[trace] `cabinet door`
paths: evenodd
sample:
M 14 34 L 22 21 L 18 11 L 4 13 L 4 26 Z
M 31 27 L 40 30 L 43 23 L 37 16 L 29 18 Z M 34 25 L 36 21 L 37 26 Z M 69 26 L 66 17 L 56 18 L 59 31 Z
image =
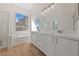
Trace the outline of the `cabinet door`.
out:
M 56 55 L 59 56 L 77 56 L 78 54 L 78 42 L 73 40 L 64 39 L 60 38 L 56 38 Z
M 55 54 L 55 49 L 54 38 L 53 37 L 49 35 L 50 36 L 46 36 L 48 37 L 47 40 L 47 55 L 52 56 L 56 55 Z
M 41 48 L 41 37 L 42 37 L 40 33 L 36 33 L 36 45 L 40 50 Z
M 44 37 L 43 42 L 43 50 L 46 55 L 55 55 L 55 50 L 54 46 L 55 48 L 54 44 L 54 40 L 51 35 L 43 35 L 43 39 Z
M 34 45 L 36 45 L 36 33 L 32 32 L 31 35 L 31 40 Z

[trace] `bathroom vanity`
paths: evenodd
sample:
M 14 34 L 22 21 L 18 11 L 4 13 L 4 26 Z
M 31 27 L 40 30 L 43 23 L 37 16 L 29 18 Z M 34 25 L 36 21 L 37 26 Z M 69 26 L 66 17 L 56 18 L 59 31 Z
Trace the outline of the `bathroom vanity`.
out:
M 79 54 L 79 38 L 78 34 L 66 33 L 55 33 L 53 37 L 55 37 L 56 43 L 55 45 L 56 53 L 57 56 L 78 56 Z
M 40 32 L 32 32 L 31 36 L 32 35 L 31 39 L 32 37 L 32 43 L 39 49 L 44 53 L 46 53 L 44 54 L 51 56 L 49 55 L 54 56 L 78 56 L 79 54 L 79 38 L 78 34 L 75 33 L 75 36 L 73 32 L 73 34 L 69 33 L 52 33 L 54 34 Z
M 65 3 L 61 4 L 56 4 L 54 8 L 52 9 L 51 7 L 50 10 L 45 14 L 40 16 L 41 20 L 40 18 L 40 31 L 36 32 L 31 32 L 31 40 L 34 45 L 43 52 L 47 55 L 56 56 L 79 56 L 79 20 L 78 22 L 79 18 L 79 4 L 72 3 L 68 3 L 64 4 Z

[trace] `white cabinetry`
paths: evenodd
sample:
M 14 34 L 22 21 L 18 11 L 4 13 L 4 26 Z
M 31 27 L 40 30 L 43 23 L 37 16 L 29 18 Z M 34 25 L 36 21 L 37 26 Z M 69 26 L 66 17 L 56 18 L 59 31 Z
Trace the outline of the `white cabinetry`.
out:
M 77 56 L 78 54 L 78 41 L 65 39 L 60 38 L 56 38 L 56 55 L 59 56 Z
M 55 48 L 54 44 L 55 46 L 54 41 L 52 37 L 52 35 L 43 33 L 37 33 L 36 38 L 37 38 L 36 43 L 37 45 L 36 46 L 43 52 L 47 55 L 55 55 L 55 51 L 53 50 L 55 50 L 54 46 Z
M 40 34 L 36 33 L 36 45 L 40 50 L 42 47 L 42 37 L 40 33 L 38 33 Z
M 46 55 L 53 55 L 51 56 L 55 55 L 55 47 L 54 40 L 52 36 L 47 34 L 43 34 L 43 39 L 44 37 L 43 42 L 43 50 Z
M 30 34 L 32 35 L 31 38 L 32 43 L 43 52 L 47 55 L 55 55 L 55 47 L 54 40 L 52 36 L 53 35 L 43 33 L 33 32 Z
M 36 33 L 35 32 L 31 32 L 31 41 L 36 47 Z
M 60 37 L 54 36 L 49 34 L 43 33 L 33 32 L 31 38 L 32 36 L 31 40 L 32 38 L 32 43 L 39 49 L 44 53 L 47 55 L 52 56 L 78 56 L 79 52 L 79 49 L 78 51 L 79 47 L 79 42 L 78 41 L 73 39 L 63 38 L 62 36 Z

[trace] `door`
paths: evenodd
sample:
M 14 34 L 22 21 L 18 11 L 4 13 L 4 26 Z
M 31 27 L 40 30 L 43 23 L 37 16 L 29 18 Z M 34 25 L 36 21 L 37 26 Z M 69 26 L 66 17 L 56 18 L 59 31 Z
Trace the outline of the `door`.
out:
M 7 12 L 1 11 L 0 14 L 0 46 L 3 46 L 1 45 L 6 46 L 8 45 L 8 34 L 9 28 L 8 30 L 9 23 L 8 19 L 9 21 L 9 16 Z
M 59 56 L 77 56 L 78 54 L 78 42 L 73 40 L 64 39 L 60 38 L 56 38 L 56 55 Z

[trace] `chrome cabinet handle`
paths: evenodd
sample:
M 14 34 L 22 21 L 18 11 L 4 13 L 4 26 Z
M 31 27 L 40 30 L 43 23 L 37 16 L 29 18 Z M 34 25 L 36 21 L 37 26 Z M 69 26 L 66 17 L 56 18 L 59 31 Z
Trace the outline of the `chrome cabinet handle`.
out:
M 53 36 L 52 38 L 52 44 L 53 42 Z
M 56 44 L 58 44 L 58 39 L 56 37 Z

